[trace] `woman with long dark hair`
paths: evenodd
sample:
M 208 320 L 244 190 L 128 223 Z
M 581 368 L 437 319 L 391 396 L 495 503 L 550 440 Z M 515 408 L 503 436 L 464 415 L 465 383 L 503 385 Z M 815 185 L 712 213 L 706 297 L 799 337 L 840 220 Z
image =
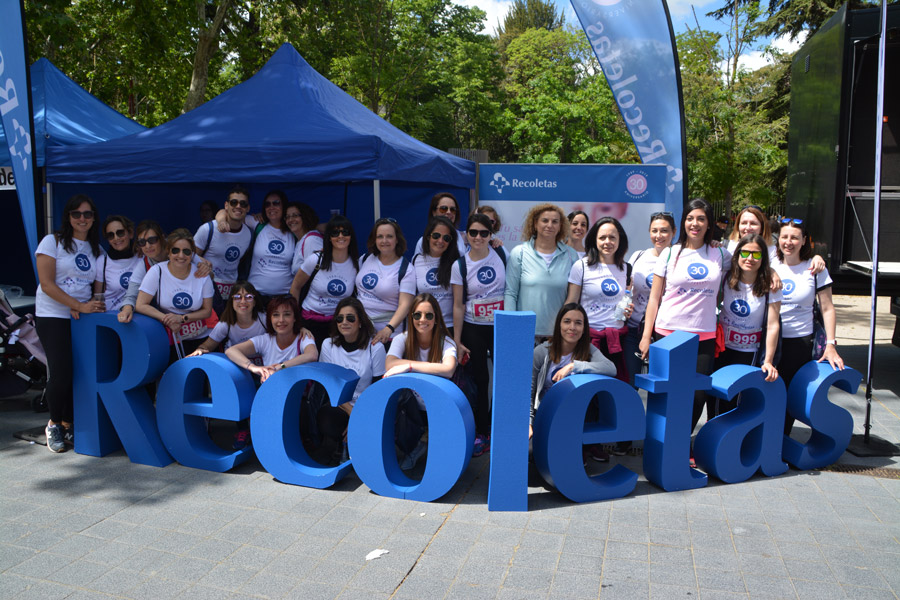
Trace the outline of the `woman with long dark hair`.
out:
M 372 344 L 375 334 L 375 328 L 361 303 L 357 298 L 349 297 L 341 300 L 337 305 L 330 337 L 324 341 L 318 362 L 334 364 L 354 371 L 359 377 L 357 385 L 353 392 L 352 399 L 336 407 L 326 403 L 319 410 L 317 414 L 318 429 L 324 438 L 320 453 L 323 458 L 329 459 L 335 455 L 337 450 L 343 448 L 346 452 L 346 434 L 350 415 L 358 398 L 366 388 L 384 375 L 386 351 L 383 344 Z M 345 461 L 347 457 L 342 454 L 341 459 Z
M 252 243 L 248 252 L 252 252 L 248 279 L 265 299 L 275 296 L 288 293 L 294 277 L 292 269 L 296 240 L 285 221 L 285 213 L 287 198 L 282 190 L 273 190 L 266 194 L 263 204 L 262 224 L 256 226 Z
M 716 341 L 717 300 L 723 277 L 730 267 L 731 257 L 723 249 L 710 246 L 712 240 L 713 212 L 711 206 L 703 199 L 693 199 L 685 206 L 680 228 L 678 243 L 662 253 L 656 262 L 650 296 L 645 315 L 645 326 L 639 348 L 645 360 L 654 336 L 663 337 L 675 331 L 684 331 L 698 334 L 700 340 L 697 363 L 697 374 L 710 375 L 713 371 Z M 696 391 L 694 398 L 691 431 L 695 428 L 706 404 L 708 419 L 713 415 L 715 402 L 703 391 Z M 695 463 L 691 457 L 691 467 Z
M 353 294 L 355 287 L 355 280 L 359 270 L 358 257 L 358 244 L 354 229 L 349 219 L 341 215 L 335 215 L 326 225 L 323 250 L 307 257 L 296 274 L 290 288 L 290 295 L 299 300 L 303 290 L 307 294 L 301 299 L 302 317 L 315 339 L 318 348 L 328 336 L 335 309 L 339 301 Z
M 452 193 L 446 192 L 439 192 L 433 196 L 430 202 L 428 214 L 428 220 L 437 217 L 444 217 L 451 221 L 454 229 L 458 228 L 461 221 L 462 215 L 458 201 Z M 460 255 L 463 255 L 466 251 L 464 232 L 458 232 L 457 241 L 457 249 Z M 416 245 L 414 254 L 422 254 L 423 238 L 420 238 Z
M 99 277 L 102 283 L 102 291 L 106 305 L 107 311 L 117 312 L 122 305 L 128 290 L 131 277 L 141 260 L 134 252 L 133 243 L 134 226 L 131 220 L 124 216 L 118 215 L 111 215 L 104 220 L 103 231 L 109 246 L 107 253 L 102 259 Z
M 450 280 L 452 267 L 459 257 L 457 241 L 458 234 L 451 221 L 444 217 L 434 217 L 429 222 L 424 231 L 421 254 L 416 254 L 412 261 L 415 268 L 417 293 L 429 293 L 436 298 L 441 308 L 441 312 L 448 329 L 453 329 L 453 293 Z
M 96 313 L 105 311 L 106 307 L 102 298 L 92 298 L 92 292 L 102 289 L 98 274 L 102 251 L 100 247 L 97 209 L 91 198 L 82 193 L 69 198 L 63 209 L 61 226 L 58 232 L 43 237 L 35 253 L 39 284 L 37 289 L 35 303 L 35 322 L 36 330 L 47 357 L 48 377 L 46 388 L 46 398 L 50 413 L 49 420 L 45 430 L 48 449 L 57 453 L 65 451 L 67 445 L 74 445 L 72 380 L 73 376 L 71 318 L 77 319 L 81 313 Z

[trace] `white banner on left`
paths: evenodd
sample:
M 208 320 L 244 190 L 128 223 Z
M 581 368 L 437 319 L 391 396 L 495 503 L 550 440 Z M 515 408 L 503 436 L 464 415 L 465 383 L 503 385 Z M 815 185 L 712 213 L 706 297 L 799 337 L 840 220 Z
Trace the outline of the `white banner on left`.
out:
M 11 167 L 0 167 L 0 190 L 15 190 L 15 178 Z

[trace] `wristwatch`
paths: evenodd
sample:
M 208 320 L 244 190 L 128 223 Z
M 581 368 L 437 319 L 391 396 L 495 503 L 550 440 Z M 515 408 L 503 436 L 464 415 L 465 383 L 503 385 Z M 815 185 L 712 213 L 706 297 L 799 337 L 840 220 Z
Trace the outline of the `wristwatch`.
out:
M 826 340 L 826 345 L 832 345 L 837 346 L 836 339 L 832 339 L 830 340 Z
M 182 323 L 186 323 L 188 321 L 188 317 L 186 314 L 182 316 Z
M 280 364 L 280 369 L 284 369 L 286 368 L 286 364 L 284 362 Z

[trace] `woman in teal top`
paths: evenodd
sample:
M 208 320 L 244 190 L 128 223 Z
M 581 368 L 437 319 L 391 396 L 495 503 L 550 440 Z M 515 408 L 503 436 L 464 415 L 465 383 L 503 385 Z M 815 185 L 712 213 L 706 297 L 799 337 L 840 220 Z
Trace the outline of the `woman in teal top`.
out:
M 532 311 L 536 313 L 536 336 L 541 339 L 552 335 L 555 318 L 566 297 L 568 274 L 577 258 L 575 251 L 564 243 L 569 233 L 569 222 L 561 208 L 552 204 L 540 204 L 533 207 L 527 214 L 523 228 L 523 237 L 526 241 L 512 250 L 507 264 L 504 309 L 509 310 Z

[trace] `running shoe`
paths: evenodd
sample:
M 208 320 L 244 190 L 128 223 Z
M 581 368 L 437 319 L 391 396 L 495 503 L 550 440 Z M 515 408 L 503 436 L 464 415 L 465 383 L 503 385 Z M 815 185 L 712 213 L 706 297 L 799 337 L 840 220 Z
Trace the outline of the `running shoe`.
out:
M 66 446 L 64 440 L 63 427 L 60 425 L 55 425 L 48 423 L 45 430 L 47 444 L 47 448 L 52 452 L 59 453 L 66 451 Z
M 427 451 L 427 441 L 420 440 L 417 445 L 404 459 L 400 465 L 401 470 L 409 470 L 413 469 L 418 461 Z
M 478 457 L 490 451 L 490 436 L 480 435 L 476 435 L 473 450 L 473 457 Z
M 242 429 L 237 431 L 234 436 L 232 446 L 234 450 L 242 450 L 247 447 L 250 443 L 250 431 Z

